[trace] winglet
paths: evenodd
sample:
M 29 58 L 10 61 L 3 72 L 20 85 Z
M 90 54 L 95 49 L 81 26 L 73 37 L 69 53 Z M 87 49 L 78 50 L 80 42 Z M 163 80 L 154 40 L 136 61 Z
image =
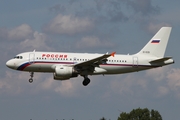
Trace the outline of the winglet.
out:
M 114 57 L 116 52 L 112 52 L 111 55 L 112 56 Z

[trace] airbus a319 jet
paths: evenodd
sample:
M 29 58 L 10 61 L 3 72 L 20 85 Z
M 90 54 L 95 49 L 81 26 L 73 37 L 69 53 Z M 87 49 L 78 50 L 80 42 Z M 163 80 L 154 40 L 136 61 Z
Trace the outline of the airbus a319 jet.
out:
M 78 75 L 84 77 L 82 84 L 86 87 L 90 82 L 89 75 L 98 75 L 121 74 L 140 71 L 160 67 L 174 63 L 173 57 L 164 57 L 164 56 L 171 31 L 171 27 L 162 27 L 138 53 L 130 55 L 115 54 L 115 52 L 103 54 L 78 53 L 58 52 L 40 52 L 36 51 L 20 53 L 13 58 L 6 62 L 6 66 L 12 69 L 22 71 L 30 72 L 30 77 L 29 82 L 32 83 L 33 79 L 34 72 L 48 72 L 53 73 L 54 80 L 68 80 L 71 78 L 78 77 Z

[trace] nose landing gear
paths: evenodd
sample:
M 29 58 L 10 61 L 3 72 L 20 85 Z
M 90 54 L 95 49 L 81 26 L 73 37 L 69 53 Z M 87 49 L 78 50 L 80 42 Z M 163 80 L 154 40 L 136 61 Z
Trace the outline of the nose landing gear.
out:
M 32 83 L 33 81 L 34 72 L 30 72 L 30 77 L 32 78 L 29 79 L 29 83 Z

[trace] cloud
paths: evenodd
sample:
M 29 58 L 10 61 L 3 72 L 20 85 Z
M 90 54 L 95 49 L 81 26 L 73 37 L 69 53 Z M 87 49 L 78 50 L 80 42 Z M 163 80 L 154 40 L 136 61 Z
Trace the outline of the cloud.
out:
M 9 40 L 23 40 L 32 36 L 33 35 L 33 31 L 31 27 L 30 26 L 26 24 L 23 24 L 19 26 L 8 31 L 7 35 Z
M 180 87 L 180 69 L 176 68 L 172 68 L 169 66 L 165 66 L 167 67 L 158 68 L 150 70 L 149 69 L 146 73 L 146 76 L 145 77 L 151 78 L 151 79 L 156 81 L 156 83 L 155 83 L 157 87 L 157 94 L 158 96 L 162 96 L 166 95 L 170 93 L 170 94 L 174 94 L 176 96 L 180 98 L 180 93 L 179 95 Z
M 7 40 L 8 32 L 7 28 L 0 28 L 0 40 Z
M 53 79 L 52 75 L 50 78 L 50 76 L 47 78 L 41 83 L 40 84 L 38 87 L 39 88 L 40 87 L 45 90 L 49 90 L 53 88 L 54 87 L 55 87 L 54 81 L 55 83 L 55 81 L 51 79 Z M 40 77 L 39 79 L 41 79 Z
M 165 77 L 166 79 L 166 75 L 169 69 L 169 67 L 167 66 L 165 67 L 161 67 L 153 69 L 151 69 L 146 72 L 146 76 L 149 77 L 153 78 L 153 80 L 158 81 L 160 81 L 164 79 Z
M 24 85 L 22 85 L 24 80 L 27 79 L 26 74 L 22 73 L 24 72 L 18 74 L 15 72 L 6 71 L 5 74 L 5 76 L 4 77 L 0 79 L 0 94 L 13 95 L 21 94 L 25 89 L 26 88 L 25 86 L 27 85 L 22 86 Z
M 44 31 L 52 34 L 66 34 L 71 35 L 79 33 L 82 33 L 86 31 L 90 30 L 94 27 L 93 20 L 90 19 L 86 17 L 84 18 L 80 18 L 73 15 L 62 15 L 60 14 L 58 15 L 46 25 L 43 29 Z
M 39 81 L 36 87 L 33 91 L 34 91 L 34 93 L 38 91 L 42 92 L 47 91 L 52 91 L 50 92 L 55 93 L 63 96 L 70 97 L 78 95 L 79 86 L 81 86 L 80 82 L 76 80 L 79 78 L 75 78 L 63 81 L 54 80 L 52 75 L 50 76 L 45 75 L 45 78 L 44 75 L 41 74 L 36 76 L 36 79 L 40 79 L 42 81 Z
M 141 93 L 143 88 L 145 91 L 146 87 L 147 89 L 148 83 L 144 78 L 145 77 L 140 76 L 142 77 L 138 77 L 134 74 L 128 74 L 127 76 L 123 78 L 119 77 L 118 77 L 114 80 L 111 82 L 111 88 L 114 92 L 122 95 L 125 94 L 135 94 L 133 93 L 138 91 L 137 90 L 140 92 L 141 90 Z
M 112 1 L 106 0 L 95 0 L 96 8 L 98 13 L 102 15 L 99 15 L 99 19 L 98 20 L 102 22 L 103 21 L 108 22 L 106 21 L 114 23 L 115 22 L 123 22 L 128 20 L 129 19 L 125 13 L 125 12 L 120 8 L 124 5 L 122 1 L 120 0 L 121 1 L 116 0 Z
M 147 71 L 148 73 L 142 75 L 141 73 L 133 73 L 124 75 L 120 75 L 112 77 L 112 79 L 108 84 L 109 87 L 106 88 L 106 92 L 100 97 L 104 97 L 104 95 L 108 95 L 109 97 L 113 92 L 113 94 L 128 95 L 126 94 L 134 95 L 135 92 L 139 97 L 139 95 L 146 94 L 151 94 L 151 96 L 161 97 L 169 94 L 173 94 L 179 98 L 180 98 L 179 89 L 180 91 L 180 69 L 177 69 L 168 67 L 163 70 L 164 69 L 155 69 L 149 73 L 149 71 Z M 39 73 L 35 73 L 33 85 L 32 87 L 30 83 L 28 83 L 28 79 L 29 73 L 25 72 L 20 72 L 18 73 L 14 71 L 13 72 L 7 71 L 6 71 L 4 77 L 0 79 L 0 94 L 15 95 L 23 94 L 26 93 L 37 94 L 41 93 L 45 91 L 57 94 L 68 97 L 71 97 L 78 96 L 81 89 L 82 83 L 81 85 L 78 79 L 80 78 L 74 78 L 69 80 L 63 81 L 54 81 L 52 75 Z M 154 79 L 158 76 L 158 74 L 165 76 L 163 77 L 159 77 L 158 79 Z M 155 75 L 154 76 L 155 71 L 157 74 Z
M 24 49 L 35 49 L 39 50 L 42 49 L 47 50 L 51 50 L 51 48 L 47 46 L 46 42 L 47 40 L 47 36 L 43 33 L 38 33 L 36 30 L 33 34 L 33 38 L 29 39 L 26 39 L 20 43 L 20 46 Z
M 168 84 L 171 89 L 171 90 L 178 91 L 180 90 L 180 69 L 174 69 L 174 68 L 170 70 L 167 75 L 168 80 Z
M 110 21 L 113 22 L 123 22 L 128 20 L 129 18 L 126 16 L 125 15 L 123 12 L 119 11 L 120 12 L 109 11 Z
M 98 37 L 94 36 L 86 36 L 88 37 L 83 37 L 81 40 L 76 43 L 76 48 L 80 49 L 87 48 L 95 48 L 104 47 L 109 48 L 115 46 L 113 44 L 107 41 L 101 41 Z
M 55 92 L 56 92 L 66 95 L 68 94 L 72 94 L 75 89 L 73 84 L 72 81 L 63 81 L 61 85 L 60 86 L 55 88 Z
M 58 13 L 62 13 L 66 11 L 66 7 L 64 5 L 58 4 L 56 5 L 55 5 L 49 8 L 50 11 L 53 12 Z
M 168 94 L 169 92 L 169 88 L 166 87 L 168 86 L 159 86 L 157 89 L 158 95 L 156 96 L 163 96 Z
M 3 56 L 2 58 L 2 62 L 6 62 L 9 58 L 14 56 L 15 55 L 19 53 L 21 53 L 25 51 L 33 51 L 34 49 L 39 50 L 46 50 L 53 51 L 54 49 L 55 48 L 50 48 L 48 43 L 49 41 L 47 40 L 50 40 L 46 34 L 37 32 L 37 31 L 32 30 L 30 26 L 26 24 L 23 24 L 16 27 L 10 29 L 4 28 L 0 28 L 0 37 L 1 45 L 0 43 L 1 51 L 1 55 Z M 3 66 L 4 66 L 4 64 L 0 65 Z
M 141 74 L 144 72 L 138 73 L 133 73 L 115 77 L 114 78 L 110 83 L 110 87 L 107 93 L 114 93 L 122 95 L 128 94 L 132 95 L 135 93 L 137 94 L 135 95 L 146 94 L 151 94 L 151 96 L 159 97 L 166 96 L 170 94 L 172 94 L 177 97 L 180 98 L 180 93 L 179 95 L 180 87 L 180 69 L 171 68 L 170 66 L 165 66 L 167 67 L 157 68 L 145 71 L 146 74 Z
M 53 93 L 54 93 L 68 97 L 74 96 L 78 94 L 79 86 L 81 86 L 80 82 L 72 79 L 70 80 L 62 81 L 58 81 L 54 80 L 52 74 L 51 75 L 49 74 L 35 73 L 34 76 L 34 82 L 30 84 L 28 81 L 29 77 L 29 73 L 27 72 L 18 72 L 18 73 L 15 71 L 9 72 L 11 71 L 6 71 L 4 77 L 0 79 L 0 95 L 4 95 L 4 94 L 12 96 L 11 95 L 29 94 L 37 94 L 42 93 L 46 91 Z
M 160 12 L 160 8 L 157 6 L 153 6 L 152 4 L 152 0 L 132 0 L 134 1 L 130 0 L 123 0 L 127 2 L 128 6 L 129 6 L 133 9 L 135 13 L 140 13 L 144 16 L 148 16 L 152 14 L 158 14 Z
M 7 44 L 9 45 L 13 45 L 10 48 L 12 49 L 21 50 L 21 51 L 25 49 L 27 50 L 27 49 L 31 50 L 35 49 L 39 50 L 41 49 L 52 50 L 52 49 L 48 47 L 46 41 L 47 43 L 48 38 L 46 34 L 37 32 L 37 31 L 32 30 L 32 29 L 29 25 L 25 24 L 23 24 L 21 25 L 16 27 L 11 29 L 11 30 L 6 29 L 4 28 L 5 29 L 0 29 L 1 32 L 2 30 L 5 35 L 4 36 L 2 35 L 1 37 L 8 40 L 17 40 L 21 42 L 14 42 L 11 44 Z M 2 42 L 6 42 L 5 40 Z
M 128 9 L 127 10 L 129 14 L 128 17 L 129 20 L 131 20 L 137 24 L 139 24 L 140 28 L 150 33 L 151 35 L 158 31 L 162 26 L 169 26 L 169 24 L 161 20 L 162 21 L 158 21 L 157 18 L 158 17 L 160 16 L 161 12 L 161 8 L 152 4 L 152 0 L 121 0 L 125 3 L 126 3 Z
M 171 25 L 167 23 L 163 22 L 157 23 L 149 22 L 146 27 L 146 30 L 150 32 L 149 33 L 155 34 L 161 27 L 170 27 Z
M 29 25 L 25 24 L 22 24 L 14 28 L 10 29 L 4 28 L 0 28 L 0 38 L 4 40 L 10 40 L 21 41 L 27 38 L 31 38 L 33 35 L 33 31 L 31 27 Z
M 150 77 L 151 78 L 157 82 L 161 82 L 161 81 L 165 82 L 164 87 L 165 87 L 174 91 L 180 90 L 180 69 L 176 68 L 172 68 L 169 66 L 165 66 L 167 67 L 155 68 L 157 69 L 148 70 L 146 73 L 146 77 Z

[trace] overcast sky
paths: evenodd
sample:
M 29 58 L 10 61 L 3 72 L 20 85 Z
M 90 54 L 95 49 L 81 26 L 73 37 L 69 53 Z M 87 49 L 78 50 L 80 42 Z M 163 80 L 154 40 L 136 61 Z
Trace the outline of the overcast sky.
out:
M 103 117 L 107 119 L 116 120 L 121 112 L 128 112 L 139 107 L 158 110 L 162 116 L 164 120 L 180 120 L 180 58 L 179 54 L 180 22 L 180 1 L 176 0 L 123 0 L 33 0 L 29 1 L 19 0 L 1 0 L 0 9 L 0 53 L 1 57 L 0 68 L 0 119 L 5 120 L 47 120 L 64 119 L 68 120 L 72 119 L 79 120 L 98 120 Z M 33 50 L 42 51 L 54 51 L 102 53 L 111 52 L 115 51 L 119 54 L 133 54 L 139 51 L 162 26 L 172 26 L 172 31 L 165 56 L 172 56 L 175 61 L 175 64 L 160 68 L 139 72 L 120 75 L 108 76 L 90 76 L 91 82 L 87 87 L 82 86 L 83 77 L 74 78 L 68 81 L 57 81 L 53 80 L 53 75 L 49 73 L 35 73 L 34 81 L 31 85 L 28 81 L 30 73 L 15 71 L 10 69 L 5 66 L 6 61 L 10 59 L 19 53 Z

